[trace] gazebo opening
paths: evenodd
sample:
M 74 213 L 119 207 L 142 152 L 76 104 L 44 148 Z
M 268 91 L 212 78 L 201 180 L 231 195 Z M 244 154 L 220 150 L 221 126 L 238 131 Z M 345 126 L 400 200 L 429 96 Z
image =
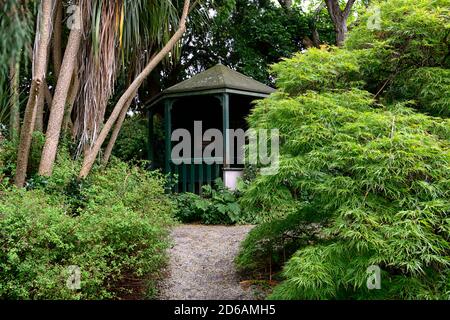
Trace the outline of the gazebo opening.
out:
M 227 134 L 229 129 L 247 131 L 246 118 L 249 114 L 254 100 L 264 98 L 275 90 L 220 64 L 191 78 L 165 90 L 151 101 L 149 107 L 149 158 L 153 169 L 163 169 L 165 173 L 171 174 L 178 177 L 177 182 L 173 184 L 172 189 L 176 192 L 186 192 L 201 193 L 202 186 L 207 184 L 211 185 L 214 180 L 220 177 L 224 180 L 225 185 L 231 189 L 235 187 L 237 177 L 242 174 L 243 164 L 238 162 L 239 145 L 231 142 Z M 191 138 L 189 155 L 172 155 L 172 149 L 178 143 L 171 138 L 175 131 L 175 139 L 178 132 L 189 133 Z M 222 137 L 221 142 L 222 149 L 209 153 L 203 153 L 215 139 L 204 141 L 203 134 L 208 131 L 220 133 Z M 157 120 L 163 127 L 162 137 L 164 148 L 155 149 L 161 144 L 155 131 L 155 124 Z

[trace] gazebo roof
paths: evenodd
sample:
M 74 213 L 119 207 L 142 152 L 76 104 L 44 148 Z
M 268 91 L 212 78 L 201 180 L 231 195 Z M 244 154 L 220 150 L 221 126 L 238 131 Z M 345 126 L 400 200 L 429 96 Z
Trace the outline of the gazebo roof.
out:
M 209 93 L 226 92 L 259 96 L 267 96 L 275 91 L 275 89 L 244 75 L 221 64 L 217 64 L 217 65 L 198 74 L 189 79 L 170 87 L 162 92 L 149 103 L 152 105 L 156 103 L 165 97 L 177 97 L 185 95 L 192 95 L 196 94 Z

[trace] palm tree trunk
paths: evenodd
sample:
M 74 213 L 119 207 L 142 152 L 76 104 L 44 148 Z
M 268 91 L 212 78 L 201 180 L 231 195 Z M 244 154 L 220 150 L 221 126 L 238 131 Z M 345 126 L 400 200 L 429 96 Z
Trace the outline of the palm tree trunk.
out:
M 45 94 L 45 88 L 46 84 L 44 81 L 43 85 L 41 85 L 38 97 L 36 109 L 36 117 L 35 122 L 34 131 L 43 132 L 44 132 L 44 114 Z
M 121 129 L 124 121 L 126 117 L 129 107 L 134 99 L 134 94 L 129 100 L 122 110 L 115 125 L 109 141 L 104 153 L 102 161 L 102 165 L 106 166 L 109 161 L 114 146 Z
M 60 73 L 62 60 L 62 25 L 63 11 L 62 0 L 57 0 L 56 7 L 55 11 L 56 9 L 54 28 L 53 41 L 52 50 L 53 64 L 56 80 Z
M 61 68 L 56 87 L 47 128 L 46 137 L 39 168 L 39 175 L 46 176 L 50 176 L 52 172 L 54 161 L 55 161 L 64 114 L 64 111 L 71 82 L 74 71 L 82 35 L 81 30 L 73 28 L 70 33 Z
M 20 90 L 19 85 L 20 87 L 20 57 L 19 55 L 15 61 L 11 62 L 10 71 L 11 90 L 10 111 L 10 137 L 11 141 L 17 142 L 19 137 L 20 129 L 20 103 L 19 98 Z
M 84 158 L 83 164 L 79 174 L 80 179 L 86 178 L 89 173 L 90 172 L 101 147 L 109 133 L 109 132 L 124 108 L 127 108 L 127 103 L 133 95 L 139 88 L 143 82 L 157 65 L 162 61 L 164 57 L 170 53 L 176 44 L 182 37 L 186 29 L 186 21 L 189 10 L 190 0 L 185 0 L 183 10 L 178 29 L 168 42 L 156 56 L 152 59 L 150 61 L 144 69 L 136 78 L 121 97 L 115 106 L 111 114 L 91 148 Z
M 71 117 L 74 105 L 77 95 L 80 84 L 79 78 L 78 75 L 78 70 L 77 66 L 75 66 L 74 73 L 72 79 L 72 84 L 69 91 L 67 100 L 67 104 L 64 116 L 62 128 L 63 132 L 67 133 L 72 126 L 73 128 Z
M 20 144 L 19 142 L 16 171 L 14 182 L 17 187 L 23 187 L 25 182 L 29 155 L 32 138 L 32 134 L 34 129 L 37 104 L 40 90 L 44 82 L 47 68 L 48 60 L 47 56 L 48 48 L 51 36 L 52 18 L 52 0 L 42 0 L 41 4 L 40 21 L 38 21 L 38 31 L 36 34 L 36 58 L 34 62 L 34 72 L 30 90 L 30 94 L 25 111 L 23 123 L 20 136 Z

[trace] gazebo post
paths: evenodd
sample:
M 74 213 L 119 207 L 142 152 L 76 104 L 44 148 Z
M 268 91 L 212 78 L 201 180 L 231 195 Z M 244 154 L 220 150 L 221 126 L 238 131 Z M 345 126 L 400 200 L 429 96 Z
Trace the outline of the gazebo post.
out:
M 154 165 L 154 118 L 154 113 L 151 109 L 148 113 L 148 158 L 150 162 L 150 167 L 152 170 L 155 166 Z
M 222 105 L 223 115 L 223 148 L 224 146 L 223 155 L 223 168 L 229 168 L 229 159 L 228 159 L 230 155 L 230 143 L 228 134 L 228 130 L 230 125 L 229 101 L 229 95 L 228 93 L 224 93 L 223 92 L 221 101 Z
M 165 138 L 165 170 L 166 174 L 170 173 L 171 171 L 171 167 L 170 163 L 171 159 L 171 143 L 172 125 L 171 112 L 174 101 L 171 99 L 166 99 L 164 102 L 164 116 Z

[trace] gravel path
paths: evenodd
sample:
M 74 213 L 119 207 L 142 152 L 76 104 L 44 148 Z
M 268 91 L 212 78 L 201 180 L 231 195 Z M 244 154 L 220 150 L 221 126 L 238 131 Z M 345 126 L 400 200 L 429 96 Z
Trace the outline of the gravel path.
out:
M 237 253 L 241 242 L 253 226 L 215 226 L 193 225 L 183 225 L 175 228 L 172 233 L 175 244 L 170 251 L 170 260 L 167 272 L 167 276 L 160 285 L 160 300 L 203 300 L 207 299 L 214 300 L 246 300 L 255 298 L 251 289 L 244 290 L 241 286 L 235 268 L 233 260 Z

